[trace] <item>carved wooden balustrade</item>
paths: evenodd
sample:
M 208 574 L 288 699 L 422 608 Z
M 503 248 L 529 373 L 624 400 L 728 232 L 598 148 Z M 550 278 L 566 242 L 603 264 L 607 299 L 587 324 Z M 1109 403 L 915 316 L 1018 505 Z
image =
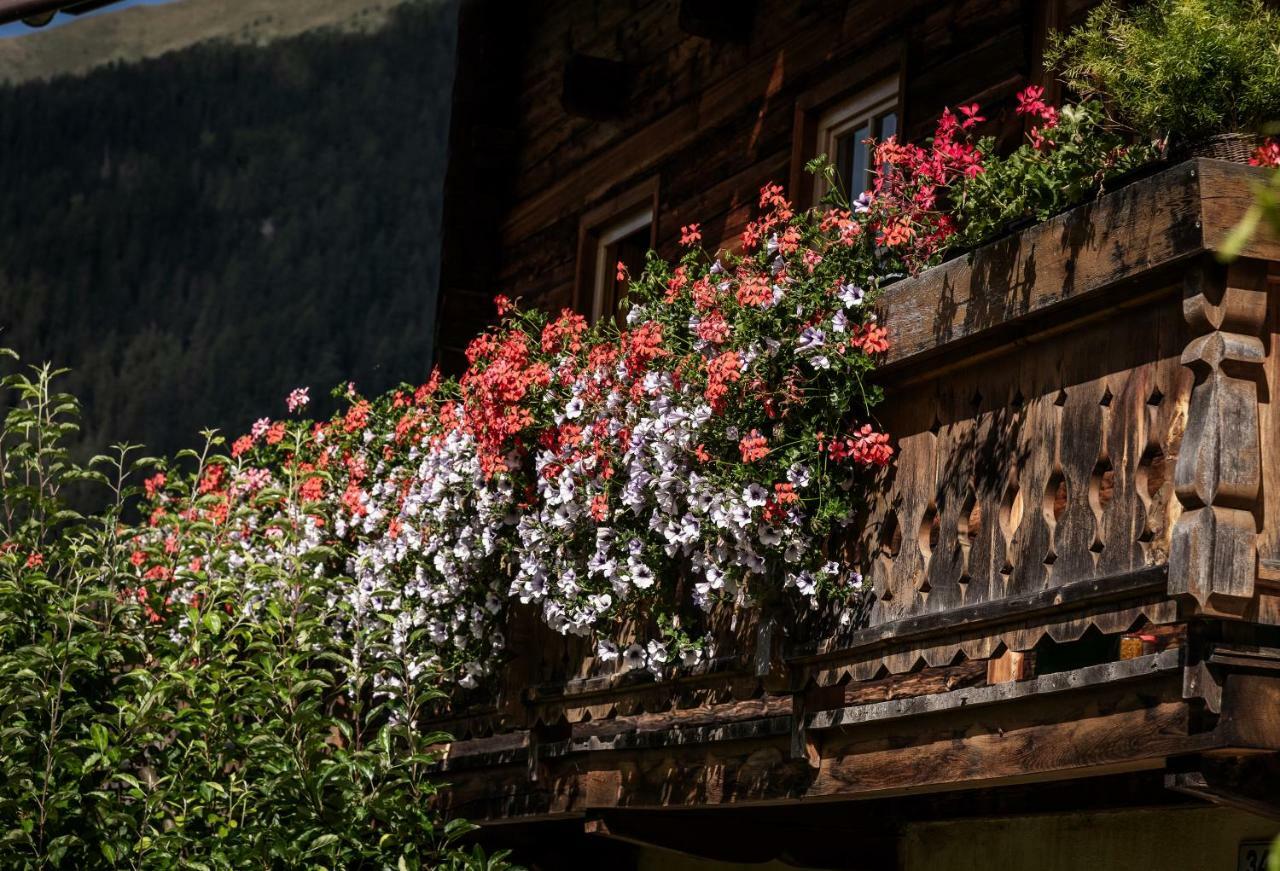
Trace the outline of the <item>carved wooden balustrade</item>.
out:
M 898 453 L 854 549 L 874 590 L 869 610 L 854 622 L 826 613 L 794 625 L 752 612 L 719 614 L 717 659 L 661 680 L 596 662 L 584 642 L 555 636 L 528 615 L 515 617 L 508 636 L 514 656 L 494 705 L 461 712 L 441 724 L 459 736 L 442 768 L 453 782 L 453 805 L 473 817 L 557 814 L 594 808 L 716 803 L 856 794 L 954 781 L 944 748 L 933 767 L 917 758 L 906 770 L 885 756 L 885 738 L 840 729 L 1099 684 L 1160 679 L 1164 695 L 1149 690 L 1141 722 L 1156 729 L 1143 752 L 1168 755 L 1171 733 L 1199 748 L 1222 729 L 1187 712 L 1222 709 L 1221 676 L 1197 643 L 1199 620 L 1219 617 L 1243 626 L 1280 625 L 1280 423 L 1270 399 L 1280 379 L 1274 336 L 1280 331 L 1280 239 L 1263 233 L 1228 267 L 1212 255 L 1248 205 L 1255 169 L 1200 159 L 1165 169 L 1037 226 L 886 289 L 878 305 L 893 346 L 878 376 L 888 392 L 880 423 L 894 437 Z M 1103 655 L 1069 672 L 1048 663 L 1092 639 L 1108 642 L 1135 632 L 1146 646 L 1137 665 Z M 1015 673 L 1023 682 L 1001 686 L 1010 658 L 1044 655 L 1041 670 Z M 708 762 L 709 746 L 740 748 Z M 1026 774 L 993 757 L 991 771 Z M 646 769 L 646 751 L 666 760 Z M 683 751 L 702 761 L 672 762 Z

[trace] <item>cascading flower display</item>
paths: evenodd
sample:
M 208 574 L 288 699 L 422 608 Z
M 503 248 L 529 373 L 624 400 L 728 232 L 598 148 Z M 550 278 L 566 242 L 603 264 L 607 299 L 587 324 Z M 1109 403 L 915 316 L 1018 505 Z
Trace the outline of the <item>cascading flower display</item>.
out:
M 557 632 L 595 638 L 600 661 L 656 672 L 697 662 L 709 652 L 705 614 L 717 604 L 788 601 L 803 610 L 828 597 L 857 605 L 866 592 L 856 568 L 836 558 L 841 529 L 854 521 L 894 448 L 871 414 L 880 392 L 867 378 L 889 342 L 870 305 L 884 283 L 936 264 L 959 233 L 952 202 L 988 170 L 988 156 L 970 133 L 983 120 L 975 105 L 943 113 L 934 137 L 925 146 L 886 141 L 876 147 L 877 174 L 872 189 L 845 201 L 829 164 L 816 161 L 834 192 L 820 208 L 797 212 L 776 184 L 762 188 L 758 213 L 733 251 L 707 252 L 699 225 L 681 226 L 681 256 L 672 264 L 650 254 L 643 274 L 630 280 L 621 321 L 590 325 L 578 313 L 526 311 L 498 296 L 499 324 L 470 343 L 465 373 L 367 399 L 344 387 L 345 410 L 324 422 L 260 420 L 222 456 L 206 450 L 194 470 L 169 467 L 147 481 L 148 522 L 135 532 L 130 568 L 149 620 L 172 620 L 174 632 L 200 617 L 202 591 L 214 577 L 239 583 L 238 608 L 252 610 L 289 592 L 259 587 L 287 574 L 255 572 L 254 567 L 301 563 L 345 581 L 334 585 L 350 657 L 389 693 L 421 678 L 467 688 L 477 686 L 505 651 L 501 629 L 512 602 L 533 608 Z M 1039 120 L 1034 149 L 1054 150 L 1057 114 L 1030 88 L 1019 99 L 1021 110 Z M 295 389 L 285 401 L 291 414 L 305 409 L 309 394 Z M 367 641 L 386 624 L 393 627 L 389 644 Z M 379 671 L 378 661 L 388 657 L 406 666 Z M 624 624 L 645 636 L 621 635 Z
M 700 615 L 717 602 L 745 602 L 766 591 L 810 606 L 821 595 L 860 595 L 858 573 L 825 556 L 828 536 L 855 517 L 874 471 L 890 462 L 892 448 L 870 414 L 879 394 L 866 380 L 887 340 L 869 305 L 883 277 L 916 269 L 932 256 L 912 236 L 897 246 L 879 238 L 890 206 L 796 212 L 777 186 L 769 185 L 738 253 L 704 251 L 696 224 L 682 228 L 684 254 L 672 265 L 650 256 L 645 273 L 631 282 L 624 323 L 589 326 L 579 314 L 523 311 L 499 297 L 500 324 L 471 342 L 466 373 L 370 399 L 345 389 L 346 410 L 324 423 L 260 420 L 222 456 L 206 455 L 193 473 L 173 468 L 148 479 L 149 521 L 134 540 L 135 592 L 157 621 L 172 613 L 176 632 L 201 606 L 199 591 L 210 574 L 245 575 L 241 609 L 266 601 L 247 568 L 290 560 L 310 561 L 316 572 L 343 572 L 353 656 L 377 656 L 359 642 L 364 622 L 391 623 L 394 654 L 412 658 L 410 674 L 385 675 L 389 684 L 437 673 L 465 688 L 479 684 L 505 646 L 500 630 L 509 602 L 534 605 L 548 625 L 564 634 L 595 635 L 606 660 L 623 620 L 650 626 L 650 637 L 618 657 L 622 667 L 662 668 L 696 662 L 705 654 Z M 286 400 L 291 412 L 305 408 L 308 393 L 297 389 Z

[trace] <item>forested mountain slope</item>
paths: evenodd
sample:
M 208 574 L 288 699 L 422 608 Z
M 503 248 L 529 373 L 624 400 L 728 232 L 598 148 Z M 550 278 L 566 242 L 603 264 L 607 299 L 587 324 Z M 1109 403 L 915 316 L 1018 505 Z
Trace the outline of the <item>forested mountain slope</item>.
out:
M 283 412 L 282 397 L 292 386 L 311 385 L 313 397 L 350 378 L 369 391 L 424 377 L 429 368 L 439 253 L 441 191 L 446 155 L 456 7 L 450 2 L 415 0 L 389 10 L 385 25 L 372 31 L 332 27 L 278 40 L 266 47 L 212 40 L 141 62 L 100 67 L 84 75 L 0 86 L 0 342 L 31 360 L 50 360 L 75 370 L 66 388 L 87 399 L 85 450 L 128 438 L 165 452 L 192 442 L 196 430 L 209 424 L 240 432 L 259 416 Z
M 212 39 L 263 46 L 274 40 L 321 28 L 370 33 L 385 24 L 391 11 L 406 0 L 175 0 L 157 5 L 142 5 L 125 8 L 108 7 L 106 14 L 76 19 L 61 15 L 62 26 L 27 31 L 21 39 L 0 39 L 0 81 L 17 82 L 68 74 L 80 74 L 110 62 L 130 62 L 154 57 Z

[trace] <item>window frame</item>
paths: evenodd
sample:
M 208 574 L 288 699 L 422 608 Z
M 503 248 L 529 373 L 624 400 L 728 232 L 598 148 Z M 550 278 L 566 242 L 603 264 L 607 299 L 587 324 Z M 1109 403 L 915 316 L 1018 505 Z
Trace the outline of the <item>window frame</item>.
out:
M 869 92 L 884 87 L 886 82 L 896 81 L 896 110 L 898 131 L 906 130 L 910 119 L 905 93 L 908 72 L 906 42 L 897 40 L 884 43 L 875 50 L 863 53 L 839 67 L 838 71 L 798 96 L 795 102 L 789 192 L 795 203 L 802 208 L 817 205 L 821 195 L 821 186 L 804 167 L 812 158 L 828 149 L 824 142 L 820 145 L 819 123 L 840 107 L 847 107 Z
M 816 121 L 816 139 L 811 158 L 824 153 L 835 163 L 839 137 L 863 126 L 873 128 L 878 120 L 891 113 L 895 115 L 896 129 L 901 129 L 900 90 L 901 84 L 900 77 L 895 73 L 867 87 L 860 89 L 824 111 Z M 818 203 L 828 190 L 824 178 L 813 177 L 813 202 Z M 863 188 L 859 187 L 856 191 L 851 188 L 849 192 L 851 198 L 861 193 Z M 853 179 L 841 179 L 852 186 Z
M 606 262 L 609 247 L 642 229 L 647 224 L 649 231 L 648 248 L 656 247 L 659 181 L 655 176 L 598 205 L 584 214 L 579 223 L 578 264 L 572 307 L 594 324 L 603 314 L 607 283 L 613 264 Z

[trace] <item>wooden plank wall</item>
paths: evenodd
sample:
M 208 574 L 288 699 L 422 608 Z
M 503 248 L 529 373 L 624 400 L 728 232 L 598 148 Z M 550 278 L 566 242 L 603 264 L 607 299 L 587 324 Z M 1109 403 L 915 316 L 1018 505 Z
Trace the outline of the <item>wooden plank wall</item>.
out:
M 914 139 L 927 135 L 943 106 L 978 101 L 984 106 L 989 131 L 1011 146 L 1024 130 L 1013 110 L 1013 96 L 1038 70 L 1045 28 L 1080 17 L 1081 0 L 903 0 L 891 4 L 873 0 L 760 0 L 755 6 L 750 36 L 744 40 L 693 37 L 679 27 L 681 0 L 536 0 L 515 17 L 499 10 L 462 17 L 457 88 L 472 110 L 455 118 L 452 142 L 456 161 L 446 193 L 446 239 L 439 332 L 443 366 L 457 371 L 466 342 L 492 315 L 489 299 L 500 292 L 552 310 L 572 304 L 582 215 L 641 184 L 658 179 L 657 248 L 672 254 L 682 223 L 701 222 L 708 246 L 731 241 L 753 215 L 758 189 L 769 180 L 785 184 L 802 175 L 805 122 L 832 101 L 901 70 L 904 131 Z M 634 70 L 630 98 L 614 120 L 598 121 L 568 115 L 561 103 L 564 65 L 573 52 L 625 62 Z M 475 161 L 469 150 L 488 133 L 500 138 L 506 163 L 495 176 L 492 161 Z M 488 90 L 497 118 L 476 111 L 476 79 L 505 84 Z M 518 44 L 518 50 L 494 49 L 506 43 Z

